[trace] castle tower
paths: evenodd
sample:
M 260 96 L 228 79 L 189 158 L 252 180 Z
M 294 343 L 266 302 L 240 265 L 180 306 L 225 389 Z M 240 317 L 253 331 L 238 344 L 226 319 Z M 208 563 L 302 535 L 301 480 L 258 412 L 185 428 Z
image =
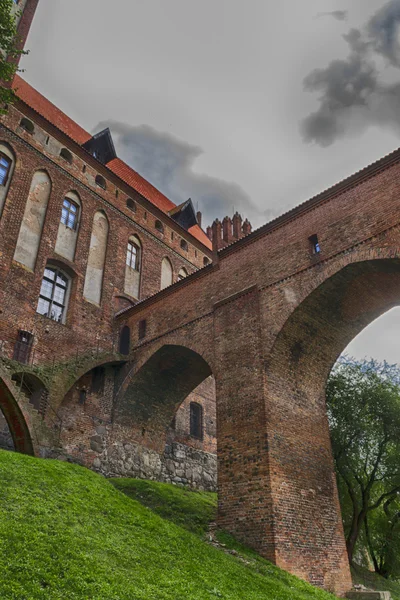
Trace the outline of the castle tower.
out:
M 18 35 L 17 48 L 21 50 L 25 48 L 26 41 L 31 27 L 39 0 L 14 0 L 13 12 L 17 14 L 17 27 Z M 20 57 L 18 57 L 15 62 L 19 63 Z

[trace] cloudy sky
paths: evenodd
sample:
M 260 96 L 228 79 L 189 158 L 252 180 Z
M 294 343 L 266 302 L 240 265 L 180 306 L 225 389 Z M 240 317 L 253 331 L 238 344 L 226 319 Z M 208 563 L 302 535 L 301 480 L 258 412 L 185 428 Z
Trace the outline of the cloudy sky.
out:
M 203 225 L 238 210 L 256 227 L 328 187 L 400 146 L 400 0 L 280 0 L 122 0 L 41 0 L 28 43 L 30 54 L 21 61 L 27 80 L 89 131 L 95 132 L 106 126 L 111 128 L 119 155 L 178 204 L 190 197 L 204 214 Z M 400 363 L 400 310 L 395 309 L 365 330 L 353 343 L 349 351 L 358 356 L 371 355 Z

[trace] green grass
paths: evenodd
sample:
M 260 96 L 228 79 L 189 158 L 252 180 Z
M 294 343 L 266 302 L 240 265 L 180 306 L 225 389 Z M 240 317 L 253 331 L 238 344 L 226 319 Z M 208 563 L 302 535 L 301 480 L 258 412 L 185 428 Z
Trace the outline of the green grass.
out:
M 353 582 L 356 584 L 361 584 L 370 589 L 380 591 L 390 591 L 393 600 L 400 600 L 400 582 L 397 582 L 385 579 L 375 573 L 356 565 L 352 569 Z
M 167 519 L 188 530 L 199 535 L 204 534 L 207 530 L 210 522 L 215 521 L 217 513 L 217 493 L 194 491 L 168 484 L 151 481 L 126 478 L 109 479 L 114 486 L 125 494 L 141 503 L 163 518 Z
M 211 600 L 217 598 L 228 600 L 328 600 L 334 597 L 316 589 L 280 570 L 246 549 L 248 559 L 246 564 L 237 556 L 230 555 L 209 545 L 202 539 L 208 515 L 214 514 L 215 498 L 206 494 L 194 494 L 174 488 L 137 483 L 135 494 L 152 502 L 156 511 L 168 518 L 164 518 L 121 492 L 102 477 L 79 466 L 57 461 L 46 460 L 0 451 L 0 600 L 34 600 L 38 599 L 71 600 Z M 236 544 L 229 536 L 225 536 L 227 546 Z M 162 507 L 162 498 L 167 498 L 167 507 Z M 126 489 L 135 487 L 131 482 L 127 482 Z M 117 487 L 124 487 L 124 482 L 120 480 Z M 159 496 L 150 490 L 160 490 Z M 192 506 L 196 516 L 190 514 Z

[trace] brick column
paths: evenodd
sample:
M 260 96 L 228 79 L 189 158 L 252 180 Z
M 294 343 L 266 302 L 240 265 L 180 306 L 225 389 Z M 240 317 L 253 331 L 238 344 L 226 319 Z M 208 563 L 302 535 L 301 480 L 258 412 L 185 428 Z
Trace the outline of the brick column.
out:
M 296 384 L 298 378 L 286 370 L 283 356 L 281 367 L 269 369 L 270 357 L 262 357 L 262 337 L 258 290 L 252 287 L 246 292 L 217 303 L 214 309 L 215 363 L 217 406 L 219 514 L 218 519 L 220 526 L 282 568 L 316 585 L 341 595 L 351 588 L 351 580 L 341 520 L 325 405 L 323 397 L 315 398 L 313 389 L 308 396 Z

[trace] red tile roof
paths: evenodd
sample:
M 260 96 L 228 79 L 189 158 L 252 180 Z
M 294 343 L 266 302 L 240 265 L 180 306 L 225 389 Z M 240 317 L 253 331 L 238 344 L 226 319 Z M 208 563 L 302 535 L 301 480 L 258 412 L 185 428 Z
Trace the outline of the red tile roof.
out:
M 13 84 L 13 88 L 20 99 L 34 110 L 59 129 L 74 141 L 80 145 L 89 140 L 92 136 L 25 81 L 16 74 Z M 137 191 L 154 205 L 165 213 L 173 209 L 176 205 L 139 174 L 120 159 L 116 158 L 109 162 L 106 166 L 121 179 Z M 189 229 L 189 233 L 209 249 L 212 248 L 211 242 L 201 228 L 197 224 Z

